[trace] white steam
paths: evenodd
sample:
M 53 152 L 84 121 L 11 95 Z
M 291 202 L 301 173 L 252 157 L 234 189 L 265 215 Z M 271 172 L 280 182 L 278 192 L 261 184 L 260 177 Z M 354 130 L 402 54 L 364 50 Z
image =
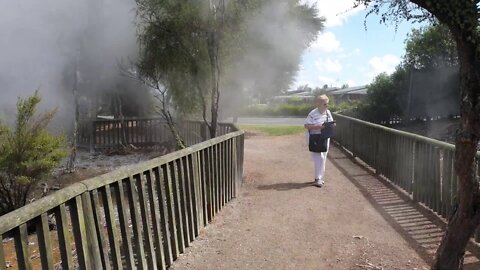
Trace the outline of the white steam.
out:
M 135 46 L 136 42 L 134 19 L 135 15 L 134 10 L 135 4 L 133 0 L 89 0 L 85 1 L 67 0 L 21 0 L 1 0 L 0 8 L 0 117 L 11 120 L 18 97 L 25 97 L 31 95 L 38 89 L 42 99 L 41 109 L 59 107 L 59 112 L 56 121 L 72 121 L 72 102 L 73 74 L 78 66 L 79 91 L 105 91 L 118 79 L 117 59 L 128 57 L 136 52 Z

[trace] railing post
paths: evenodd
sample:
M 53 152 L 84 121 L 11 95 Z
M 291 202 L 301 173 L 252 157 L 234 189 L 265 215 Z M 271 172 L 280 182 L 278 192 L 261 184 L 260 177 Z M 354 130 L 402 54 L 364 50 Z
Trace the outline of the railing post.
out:
M 419 154 L 418 143 L 419 142 L 415 141 L 413 147 L 413 152 L 414 152 L 412 161 L 413 175 L 413 180 L 412 197 L 414 202 L 417 203 L 419 200 L 419 178 L 420 178 L 418 174 L 418 166 L 416 165 L 419 160 Z
M 87 246 L 88 241 L 87 236 L 87 231 L 85 225 L 84 215 L 84 211 L 81 196 L 76 196 L 70 203 L 70 209 L 75 245 L 76 252 L 79 266 L 80 269 L 86 269 L 90 267 L 90 258 Z
M 52 253 L 52 246 L 49 232 L 48 216 L 46 212 L 36 219 L 36 231 L 38 239 L 38 245 L 40 253 L 42 266 L 43 269 L 54 269 L 54 263 Z M 0 266 L 0 269 L 2 269 L 2 266 Z
M 138 188 L 135 184 L 135 176 L 132 174 L 126 182 L 129 209 L 133 234 L 134 243 L 135 251 L 137 258 L 137 265 L 138 269 L 148 269 L 145 254 L 143 239 L 143 234 L 140 214 L 139 209 L 139 199 Z
M 92 203 L 89 192 L 84 192 L 81 196 L 82 205 L 85 225 L 85 229 L 88 234 L 87 241 L 87 248 L 89 253 L 89 257 L 91 261 L 90 266 L 94 269 L 102 269 L 102 260 L 100 256 L 100 246 L 98 241 L 99 239 L 99 235 L 97 235 L 97 230 L 93 214 Z M 101 228 L 98 229 L 101 230 Z
M 62 269 L 72 269 L 74 268 L 70 237 L 69 235 L 68 220 L 66 207 L 63 203 L 54 209 L 55 217 L 57 228 L 58 242 L 61 259 L 61 265 Z
M 201 181 L 200 152 L 195 152 L 192 156 L 192 169 L 193 173 L 192 178 L 195 202 L 194 208 L 196 215 L 195 214 L 196 224 L 195 237 L 197 237 L 201 228 L 201 224 L 204 224 L 203 217 L 203 208 L 202 191 L 201 187 L 202 179 Z
M 350 126 L 349 130 L 351 131 L 351 135 L 352 149 L 352 157 L 355 158 L 356 156 L 355 137 L 356 139 L 355 125 L 353 121 L 350 121 Z
M 32 269 L 29 253 L 28 246 L 28 239 L 27 224 L 25 223 L 16 228 L 15 227 L 14 236 L 14 240 L 17 257 L 18 267 L 18 269 L 23 270 L 28 270 Z
M 89 143 L 89 147 L 90 153 L 94 153 L 95 148 L 96 130 L 96 125 L 95 121 L 92 121 L 90 125 Z
M 380 171 L 378 162 L 379 150 L 379 144 L 380 144 L 379 140 L 380 140 L 378 131 L 374 130 L 374 149 L 373 154 L 374 152 L 373 163 L 373 168 L 375 169 L 375 173 L 376 175 L 380 175 L 381 173 L 381 169 Z

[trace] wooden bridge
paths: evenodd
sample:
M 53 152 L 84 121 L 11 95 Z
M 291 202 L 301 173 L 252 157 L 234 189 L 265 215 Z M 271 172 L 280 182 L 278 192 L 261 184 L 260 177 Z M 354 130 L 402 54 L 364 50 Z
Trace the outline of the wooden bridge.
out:
M 130 166 L 72 185 L 22 208 L 0 217 L 0 234 L 2 240 L 13 237 L 16 256 L 14 268 L 27 269 L 95 269 L 164 269 L 170 266 L 199 234 L 200 229 L 210 223 L 218 212 L 230 201 L 238 195 L 243 175 L 243 152 L 244 134 L 231 125 L 225 124 L 219 137 L 195 144 L 189 148 L 160 157 L 141 164 Z M 404 192 L 406 197 L 423 206 L 441 217 L 446 218 L 452 213 L 456 188 L 456 178 L 453 168 L 453 158 L 454 146 L 419 136 L 378 126 L 340 115 L 335 115 L 337 122 L 336 143 Z M 91 129 L 103 132 L 109 136 L 92 135 L 94 139 L 109 137 L 112 144 L 118 136 L 104 130 L 114 130 L 116 124 L 102 123 L 103 128 Z M 32 238 L 37 238 L 39 257 L 33 263 L 32 250 L 29 244 Z M 0 270 L 7 269 L 4 248 L 0 245 Z M 142 124 L 128 124 L 129 127 L 146 126 Z M 201 127 L 196 129 L 196 134 L 201 133 Z

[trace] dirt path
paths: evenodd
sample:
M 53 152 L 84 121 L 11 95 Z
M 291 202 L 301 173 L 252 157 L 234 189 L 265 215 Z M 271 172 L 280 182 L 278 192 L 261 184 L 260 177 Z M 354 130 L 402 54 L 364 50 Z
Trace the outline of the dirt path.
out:
M 413 206 L 382 184 L 370 173 L 347 158 L 339 149 L 332 146 L 326 168 L 326 184 L 322 189 L 312 186 L 313 165 L 306 147 L 303 134 L 276 137 L 252 136 L 245 140 L 245 181 L 238 198 L 225 207 L 212 223 L 203 230 L 198 238 L 174 264 L 171 269 L 429 269 L 425 259 L 429 259 L 441 235 L 441 231 Z

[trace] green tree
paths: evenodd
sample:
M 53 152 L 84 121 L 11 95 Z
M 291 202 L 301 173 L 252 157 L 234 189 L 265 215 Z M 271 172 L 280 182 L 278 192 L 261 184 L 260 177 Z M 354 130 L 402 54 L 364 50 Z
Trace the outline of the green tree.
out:
M 387 121 L 393 117 L 397 117 L 401 115 L 401 110 L 399 105 L 397 88 L 393 79 L 395 77 L 384 73 L 378 75 L 368 87 L 367 94 L 367 98 L 364 104 L 361 108 L 361 117 L 372 122 L 382 122 Z
M 456 54 L 456 48 L 449 31 L 444 26 L 437 24 L 433 24 L 419 29 L 413 29 L 409 34 L 405 41 L 405 52 L 402 63 L 397 66 L 395 71 L 389 76 L 390 86 L 390 90 L 382 86 L 379 90 L 376 86 L 376 96 L 371 96 L 370 91 L 367 97 L 368 104 L 364 104 L 359 107 L 363 109 L 361 117 L 374 121 L 386 121 L 389 117 L 398 116 L 403 118 L 407 117 L 410 107 L 409 101 L 411 72 L 418 70 L 434 70 L 449 66 L 454 66 L 459 63 Z M 380 116 L 375 116 L 377 109 Z M 382 99 L 377 99 L 383 95 L 385 95 Z M 382 101 L 383 102 L 376 102 L 372 100 Z M 386 105 L 381 103 L 387 101 Z M 377 84 L 374 81 L 373 85 Z
M 227 3 L 223 0 L 209 1 L 179 1 L 157 0 L 137 0 L 139 24 L 139 41 L 141 45 L 141 55 L 139 69 L 144 76 L 151 78 L 167 89 L 176 103 L 184 105 L 179 107 L 180 109 L 201 107 L 203 119 L 209 128 L 211 137 L 215 137 L 218 117 L 218 104 L 220 96 L 220 79 L 223 62 L 227 60 L 232 51 L 231 45 L 241 31 L 239 23 L 242 14 L 240 5 L 235 0 Z M 206 115 L 209 107 L 211 116 Z
M 405 53 L 403 61 L 405 65 L 414 69 L 437 69 L 446 66 L 453 66 L 458 65 L 458 56 L 455 43 L 448 28 L 444 25 L 436 23 L 418 29 L 414 29 L 409 33 L 405 43 Z
M 432 265 L 432 269 L 462 269 L 465 248 L 474 231 L 480 223 L 480 196 L 479 181 L 475 168 L 475 157 L 480 137 L 480 46 L 479 17 L 480 0 L 448 0 L 442 1 L 420 0 L 392 0 L 388 1 L 378 0 L 356 0 L 357 5 L 364 4 L 369 8 L 368 14 L 380 14 L 383 22 L 391 19 L 397 23 L 403 19 L 418 21 L 434 19 L 449 29 L 455 42 L 460 68 L 460 100 L 461 119 L 460 128 L 457 133 L 455 147 L 455 161 L 454 166 L 458 179 L 457 201 L 458 207 L 448 223 L 447 230 L 439 247 Z
M 25 99 L 20 99 L 17 103 L 17 116 L 16 123 L 12 128 L 3 123 L 0 123 L 0 215 L 7 213 L 25 205 L 31 192 L 35 185 L 49 177 L 52 171 L 66 155 L 66 151 L 64 147 L 64 138 L 61 136 L 54 136 L 48 133 L 46 129 L 49 123 L 55 114 L 55 110 L 47 112 L 39 116 L 35 116 L 36 108 L 41 99 L 36 92 L 34 95 Z
M 275 31 L 279 32 L 287 25 L 286 21 L 295 18 L 298 25 L 307 25 L 299 33 L 300 38 L 285 40 L 289 44 L 295 43 L 295 46 L 284 46 L 282 50 L 273 50 L 260 36 L 248 22 L 257 15 L 266 16 L 262 13 L 266 7 L 276 8 L 277 1 L 267 0 L 242 0 L 226 1 L 222 0 L 198 1 L 137 0 L 138 12 L 139 41 L 141 45 L 141 55 L 139 69 L 144 76 L 152 78 L 168 89 L 172 98 L 178 109 L 200 110 L 205 123 L 209 129 L 211 138 L 216 135 L 220 97 L 229 88 L 232 92 L 243 91 L 246 85 L 238 82 L 239 69 L 245 71 L 242 77 L 245 81 L 253 81 L 254 89 L 274 89 L 280 91 L 291 82 L 300 61 L 301 53 L 314 38 L 323 25 L 323 19 L 318 17 L 314 7 L 299 4 L 297 0 L 283 0 L 281 6 L 287 6 L 288 17 L 279 18 L 273 23 Z M 262 73 L 266 68 L 257 63 L 271 63 L 269 67 L 278 79 L 264 87 Z M 267 90 L 261 90 L 259 96 L 267 96 Z M 249 54 L 253 50 L 264 53 Z M 239 61 L 244 58 L 252 61 Z M 246 63 L 240 66 L 239 62 Z

